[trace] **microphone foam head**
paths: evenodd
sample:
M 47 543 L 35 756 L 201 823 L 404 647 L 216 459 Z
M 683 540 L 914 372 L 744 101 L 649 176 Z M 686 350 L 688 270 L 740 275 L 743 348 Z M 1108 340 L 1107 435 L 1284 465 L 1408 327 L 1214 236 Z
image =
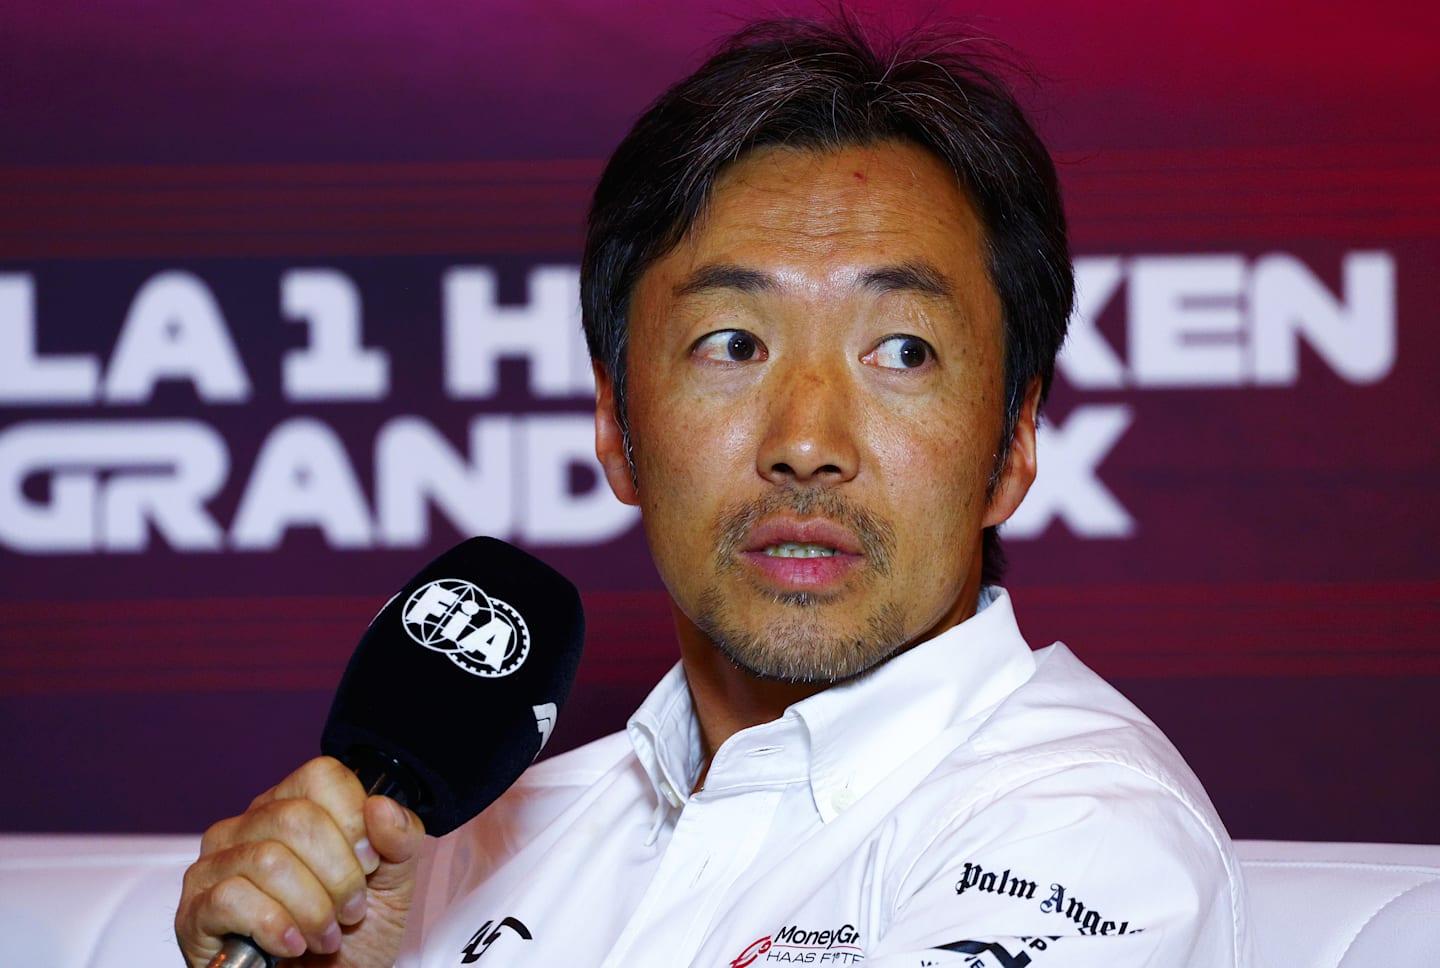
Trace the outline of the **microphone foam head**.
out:
M 435 836 L 447 833 L 479 813 L 509 787 L 540 753 L 574 680 L 585 632 L 580 597 L 571 583 L 544 563 L 504 542 L 484 537 L 467 540 L 431 562 L 385 605 L 369 626 L 345 671 L 322 736 L 322 751 L 350 764 L 369 783 L 366 773 L 381 769 L 400 776 L 405 798 Z

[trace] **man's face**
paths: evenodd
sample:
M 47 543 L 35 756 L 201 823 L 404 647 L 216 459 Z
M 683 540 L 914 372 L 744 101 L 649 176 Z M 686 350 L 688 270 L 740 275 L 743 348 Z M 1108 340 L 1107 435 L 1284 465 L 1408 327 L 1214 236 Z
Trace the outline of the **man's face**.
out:
M 674 601 L 682 644 L 717 646 L 742 668 L 762 677 L 821 683 L 849 678 L 972 614 L 979 585 L 982 528 L 1008 518 L 1034 476 L 1034 392 L 1029 396 L 1002 482 L 987 501 L 987 480 L 996 463 L 1003 416 L 1001 307 L 986 270 L 983 228 L 949 170 L 920 147 L 888 143 L 826 152 L 767 149 L 750 154 L 719 178 L 708 209 L 681 244 L 643 273 L 632 295 L 629 314 L 628 411 L 634 462 L 633 484 L 603 371 L 597 413 L 597 450 L 618 498 L 639 505 L 657 568 Z

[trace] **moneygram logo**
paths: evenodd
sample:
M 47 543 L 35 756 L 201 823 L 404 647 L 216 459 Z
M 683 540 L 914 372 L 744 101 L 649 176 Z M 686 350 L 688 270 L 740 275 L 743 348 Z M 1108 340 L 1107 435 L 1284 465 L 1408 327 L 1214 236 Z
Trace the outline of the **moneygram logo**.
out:
M 744 968 L 776 962 L 794 964 L 854 965 L 865 960 L 858 930 L 850 923 L 837 928 L 817 930 L 807 930 L 794 925 L 783 926 L 771 935 L 764 936 L 751 943 L 729 963 L 729 968 Z
M 489 596 L 473 583 L 460 579 L 439 579 L 425 584 L 412 593 L 402 610 L 402 623 L 409 637 L 424 647 L 444 653 L 455 665 L 475 675 L 491 678 L 506 676 L 520 667 L 528 655 L 530 640 L 528 628 L 521 615 L 507 603 Z

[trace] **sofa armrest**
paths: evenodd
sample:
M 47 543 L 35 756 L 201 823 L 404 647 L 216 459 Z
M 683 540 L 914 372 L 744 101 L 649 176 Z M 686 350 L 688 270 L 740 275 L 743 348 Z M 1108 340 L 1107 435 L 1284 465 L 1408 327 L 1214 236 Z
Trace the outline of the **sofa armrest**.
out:
M 1236 843 L 1249 896 L 1250 927 L 1260 968 L 1364 968 L 1431 963 L 1440 951 L 1440 846 L 1354 843 L 1319 843 L 1280 841 L 1240 841 Z
M 56 968 L 133 968 L 140 965 L 181 968 L 183 962 L 173 935 L 173 919 L 184 869 L 198 856 L 199 836 L 0 835 L 0 963 L 11 965 L 44 965 Z

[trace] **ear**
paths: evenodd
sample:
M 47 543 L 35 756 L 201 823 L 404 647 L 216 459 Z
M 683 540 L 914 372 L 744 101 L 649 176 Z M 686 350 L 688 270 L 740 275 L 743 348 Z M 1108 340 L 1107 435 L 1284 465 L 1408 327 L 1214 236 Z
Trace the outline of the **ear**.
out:
M 638 495 L 625 449 L 625 445 L 615 405 L 613 382 L 606 367 L 598 362 L 592 362 L 596 388 L 595 428 L 596 432 L 596 455 L 614 494 L 620 502 L 630 505 L 638 505 Z
M 1000 480 L 988 502 L 983 524 L 987 527 L 1000 524 L 1007 520 L 1018 507 L 1034 481 L 1037 469 L 1036 454 L 1036 431 L 1041 383 L 1037 377 L 1029 384 L 1008 450 L 1006 462 Z

